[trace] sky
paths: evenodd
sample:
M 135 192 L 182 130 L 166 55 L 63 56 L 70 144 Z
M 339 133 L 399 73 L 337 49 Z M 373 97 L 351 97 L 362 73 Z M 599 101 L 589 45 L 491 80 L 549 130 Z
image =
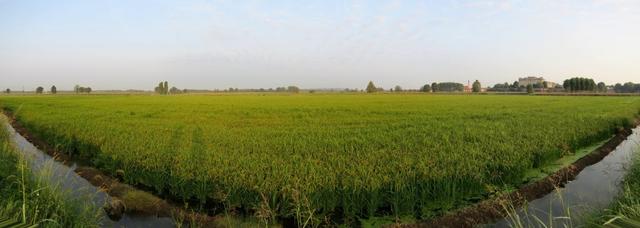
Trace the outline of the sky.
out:
M 75 84 L 90 86 L 95 90 L 124 89 L 139 89 L 152 90 L 159 81 L 166 81 L 179 88 L 201 89 L 248 88 L 274 88 L 279 86 L 296 85 L 302 88 L 364 88 L 370 79 L 378 86 L 388 88 L 399 85 L 405 88 L 418 88 L 427 83 L 448 81 L 464 83 L 478 79 L 484 86 L 515 81 L 518 77 L 541 76 L 550 81 L 560 82 L 574 76 L 590 77 L 608 83 L 633 81 L 640 82 L 640 0 L 545 0 L 529 1 L 507 0 L 378 1 L 340 0 L 301 1 L 185 0 L 181 1 L 147 0 L 0 0 L 0 88 L 32 90 L 36 87 L 56 85 L 59 90 L 71 90 Z

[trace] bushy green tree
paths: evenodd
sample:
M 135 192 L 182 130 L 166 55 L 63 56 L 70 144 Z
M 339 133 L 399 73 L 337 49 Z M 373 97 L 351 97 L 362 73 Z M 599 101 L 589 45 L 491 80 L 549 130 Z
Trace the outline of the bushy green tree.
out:
M 426 84 L 421 88 L 421 92 L 432 92 L 432 90 L 431 85 L 427 84 Z
M 431 88 L 432 88 L 432 92 L 439 92 L 439 88 L 438 83 L 434 83 L 436 82 L 432 83 Z
M 403 90 L 401 86 L 397 85 L 394 87 L 394 91 L 397 92 L 402 92 Z
M 44 88 L 40 86 L 41 87 L 37 87 L 36 89 L 36 93 L 38 94 L 42 94 L 44 92 Z
M 366 92 L 369 93 L 373 93 L 377 92 L 378 89 L 377 88 L 373 83 L 374 82 L 370 81 L 367 86 L 366 88 Z
M 528 84 L 530 85 L 527 85 L 527 93 L 532 94 L 534 93 L 534 88 L 532 84 Z
M 477 80 L 473 83 L 472 88 L 472 92 L 477 93 L 481 92 L 481 83 Z
M 602 93 L 606 93 L 607 92 L 607 88 L 605 83 L 603 82 L 599 82 L 597 85 L 597 91 Z
M 57 89 L 55 85 L 51 87 L 50 92 L 53 94 L 57 94 Z
M 623 84 L 617 83 L 614 87 L 614 91 L 617 93 L 640 93 L 640 84 L 632 83 L 633 82 L 628 82 Z

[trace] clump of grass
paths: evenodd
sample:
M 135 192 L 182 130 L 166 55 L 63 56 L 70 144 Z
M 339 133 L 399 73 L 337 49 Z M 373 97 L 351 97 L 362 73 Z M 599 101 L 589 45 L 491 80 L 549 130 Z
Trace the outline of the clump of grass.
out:
M 142 191 L 130 190 L 125 192 L 121 198 L 124 203 L 126 207 L 127 211 L 157 211 L 162 201 L 158 198 L 149 193 Z

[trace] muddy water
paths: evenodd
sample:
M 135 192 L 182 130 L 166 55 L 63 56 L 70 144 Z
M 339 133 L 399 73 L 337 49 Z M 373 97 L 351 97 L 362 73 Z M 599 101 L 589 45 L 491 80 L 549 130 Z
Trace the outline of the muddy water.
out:
M 108 195 L 97 188 L 81 177 L 74 172 L 77 166 L 74 163 L 68 166 L 60 162 L 55 161 L 52 157 L 37 148 L 22 136 L 15 131 L 9 124 L 5 124 L 12 137 L 15 144 L 22 153 L 26 155 L 33 171 L 37 171 L 46 168 L 51 170 L 51 179 L 52 183 L 59 184 L 62 189 L 69 192 L 78 197 L 86 197 L 88 200 L 87 204 L 91 204 L 96 205 L 99 210 L 102 210 L 102 206 L 110 199 Z M 102 227 L 175 227 L 174 221 L 170 218 L 161 218 L 153 216 L 139 216 L 125 215 L 118 221 L 111 220 L 105 215 L 102 222 Z
M 517 216 L 522 223 L 527 227 L 571 227 L 578 226 L 585 223 L 585 216 L 593 212 L 603 210 L 617 197 L 621 190 L 621 184 L 628 167 L 630 166 L 635 152 L 640 152 L 640 127 L 633 130 L 633 133 L 612 152 L 597 164 L 587 167 L 572 181 L 568 183 L 557 191 L 549 194 L 542 198 L 530 202 L 524 207 L 518 210 Z M 511 227 L 514 220 L 510 218 L 506 218 L 502 220 L 487 227 Z

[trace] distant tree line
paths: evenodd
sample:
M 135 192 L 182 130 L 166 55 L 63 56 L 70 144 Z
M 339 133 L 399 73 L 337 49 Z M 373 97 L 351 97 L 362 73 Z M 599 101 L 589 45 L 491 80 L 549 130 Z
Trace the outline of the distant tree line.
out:
M 617 93 L 640 93 L 640 84 L 632 83 L 633 82 L 628 82 L 623 84 L 619 83 L 615 84 L 613 87 L 614 91 Z
M 271 88 L 265 89 L 266 88 L 252 89 L 242 89 L 230 87 L 230 88 L 223 90 L 223 92 L 283 92 L 294 93 L 298 93 L 302 90 L 297 86 L 283 86 L 281 87 L 276 87 L 275 89 Z
M 595 83 L 595 79 L 580 77 L 576 77 L 565 80 L 562 85 L 558 84 L 554 86 L 550 86 L 549 82 L 545 81 L 540 83 L 528 84 L 527 86 L 521 85 L 517 80 L 510 84 L 506 82 L 497 84 L 492 87 L 488 87 L 486 91 L 495 92 L 522 92 L 533 93 L 537 91 L 566 92 L 586 92 L 607 93 L 611 91 L 618 93 L 640 93 L 640 83 L 627 82 L 623 84 L 618 83 L 613 86 L 607 86 L 606 83 L 602 82 Z M 423 92 L 462 92 L 465 88 L 463 84 L 451 82 L 445 82 L 441 83 L 424 84 L 418 91 Z M 471 89 L 473 93 L 477 93 L 482 91 L 482 87 L 480 82 L 477 79 L 473 84 Z M 373 92 L 378 91 L 372 81 L 368 83 L 366 90 L 368 92 Z M 412 90 L 405 90 L 398 87 L 390 90 L 393 91 L 414 91 Z
M 41 86 L 40 86 L 36 88 L 36 94 L 43 94 L 44 92 L 44 88 Z M 57 94 L 57 89 L 55 85 L 51 87 L 50 92 L 52 94 Z M 11 90 L 7 89 L 6 93 L 10 93 L 10 91 Z
M 159 82 L 158 86 L 155 87 L 154 92 L 160 94 L 165 95 L 169 94 L 169 86 L 167 81 L 163 81 L 165 82 Z
M 154 92 L 163 95 L 174 94 L 178 94 L 187 93 L 187 89 L 182 89 L 182 90 L 174 86 L 174 87 L 169 88 L 169 83 L 166 81 L 162 82 L 159 82 L 158 87 L 157 85 L 154 89 Z
M 77 93 L 90 93 L 92 92 L 92 88 L 90 87 L 84 87 L 77 85 L 74 88 L 74 92 Z M 40 86 L 38 86 L 35 90 L 36 94 L 43 94 L 45 90 L 44 87 Z M 50 87 L 49 93 L 52 94 L 57 94 L 58 92 L 57 87 L 54 85 Z M 11 93 L 11 90 L 6 88 L 5 93 Z
M 508 83 L 508 82 L 496 84 L 492 87 L 487 89 L 489 90 L 487 91 L 496 92 L 522 92 L 526 91 L 528 92 L 531 90 L 539 90 L 546 89 L 553 90 L 562 89 L 562 86 L 559 85 L 554 88 L 550 87 L 548 82 L 546 81 L 540 83 L 530 84 L 531 88 L 528 88 L 529 86 L 520 85 L 518 81 L 516 81 L 511 84 Z
M 507 82 L 501 84 L 497 84 L 490 88 L 489 91 L 496 92 L 517 92 L 521 91 L 526 88 L 524 86 L 520 86 L 518 81 L 513 82 L 515 83 L 510 84 Z
M 448 82 L 444 82 L 442 83 L 432 83 L 431 88 L 433 93 L 434 92 L 464 92 L 464 85 L 460 83 Z
M 298 93 L 300 92 L 300 88 L 296 86 L 288 86 L 286 87 L 278 87 L 274 90 L 277 92 L 283 92 Z M 268 90 L 272 91 L 271 89 Z
M 563 84 L 563 88 L 568 92 L 580 92 L 589 91 L 593 92 L 597 91 L 597 85 L 594 80 L 589 78 L 588 78 L 577 77 L 565 80 Z
M 187 90 L 185 89 L 182 90 L 177 88 L 178 87 L 171 87 L 171 89 L 169 91 L 170 94 L 178 94 L 187 93 Z
M 92 91 L 91 87 L 84 87 L 77 85 L 74 87 L 74 91 L 76 94 L 81 93 L 91 93 Z

